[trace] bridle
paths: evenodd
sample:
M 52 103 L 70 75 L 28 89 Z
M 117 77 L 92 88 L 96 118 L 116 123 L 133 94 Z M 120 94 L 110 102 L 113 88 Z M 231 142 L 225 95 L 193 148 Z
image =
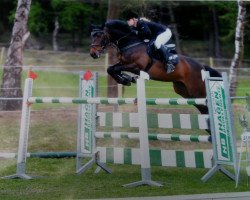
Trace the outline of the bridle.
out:
M 100 30 L 95 30 L 91 32 L 91 37 L 94 37 L 95 34 L 100 33 L 102 34 L 104 38 L 102 40 L 100 44 L 95 44 L 93 43 L 89 46 L 92 48 L 93 48 L 101 53 L 104 52 L 105 48 L 109 45 L 111 44 L 109 37 L 105 32 L 106 31 Z M 101 50 L 98 50 L 98 48 L 99 46 Z
M 90 46 L 90 47 L 96 49 L 94 50 L 101 52 L 99 53 L 103 53 L 106 47 L 109 46 L 113 46 L 119 51 L 120 51 L 118 47 L 120 41 L 124 39 L 130 35 L 132 33 L 129 33 L 121 37 L 115 41 L 113 42 L 110 41 L 110 38 L 108 34 L 103 30 L 95 30 L 91 32 L 91 37 L 94 37 L 95 34 L 100 33 L 104 36 L 104 38 L 100 44 L 93 44 L 93 42 Z M 98 50 L 98 46 L 100 49 L 102 50 Z

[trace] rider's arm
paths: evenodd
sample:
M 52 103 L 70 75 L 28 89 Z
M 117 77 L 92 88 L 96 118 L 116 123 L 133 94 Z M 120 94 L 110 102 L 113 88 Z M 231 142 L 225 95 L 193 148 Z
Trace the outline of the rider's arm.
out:
M 140 20 L 139 20 L 137 24 L 136 31 L 135 33 L 141 38 L 144 39 L 150 39 L 152 34 L 148 26 L 144 21 Z

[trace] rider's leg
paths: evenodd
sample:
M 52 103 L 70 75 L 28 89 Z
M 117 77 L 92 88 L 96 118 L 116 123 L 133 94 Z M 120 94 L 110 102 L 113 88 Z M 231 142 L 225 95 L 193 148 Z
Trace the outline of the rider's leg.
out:
M 163 44 L 166 44 L 170 39 L 172 35 L 172 32 L 167 28 L 165 32 L 162 33 L 156 38 L 155 45 L 158 50 L 158 51 L 163 59 L 163 62 L 166 63 L 166 67 L 167 73 L 171 73 L 175 68 L 175 66 L 178 62 L 178 56 L 174 54 L 170 53 L 169 54 L 168 48 Z
M 172 33 L 170 29 L 168 28 L 167 27 L 166 31 L 165 31 L 157 36 L 156 40 L 155 41 L 155 45 L 157 49 L 160 49 L 161 45 L 163 45 L 167 43 L 170 39 L 172 35 Z
M 166 30 L 166 31 L 158 35 L 156 39 L 154 45 L 155 43 L 156 50 L 157 48 L 164 60 L 163 61 L 167 63 L 169 55 L 168 56 L 168 51 L 166 47 L 164 47 L 164 43 L 165 45 L 170 39 L 172 35 L 172 33 L 168 27 Z

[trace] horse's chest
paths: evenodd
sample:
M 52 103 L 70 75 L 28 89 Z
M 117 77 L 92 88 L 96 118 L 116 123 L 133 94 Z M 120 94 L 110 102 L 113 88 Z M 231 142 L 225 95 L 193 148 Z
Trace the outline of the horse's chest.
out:
M 131 61 L 130 57 L 128 57 L 122 54 L 120 54 L 119 53 L 118 58 L 122 64 L 127 64 L 131 63 Z

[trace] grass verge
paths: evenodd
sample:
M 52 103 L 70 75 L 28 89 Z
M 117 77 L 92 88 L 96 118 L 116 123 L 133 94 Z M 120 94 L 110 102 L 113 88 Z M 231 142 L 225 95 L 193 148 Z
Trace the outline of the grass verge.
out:
M 235 183 L 219 172 L 206 183 L 204 183 L 199 179 L 209 170 L 203 169 L 170 168 L 160 167 L 152 167 L 152 179 L 155 181 L 159 181 L 165 186 L 161 187 L 156 187 L 142 186 L 134 188 L 123 188 L 122 185 L 140 180 L 140 170 L 139 166 L 120 165 L 108 165 L 112 170 L 112 174 L 107 174 L 103 172 L 96 174 L 94 174 L 95 167 L 93 167 L 85 173 L 80 175 L 75 175 L 75 159 L 47 159 L 29 158 L 27 164 L 27 170 L 28 174 L 42 175 L 41 178 L 31 180 L 7 179 L 0 179 L 0 199 L 23 199 L 27 200 L 32 199 L 76 199 L 99 198 L 137 197 L 144 196 L 184 195 L 187 194 L 211 193 L 228 192 L 237 192 L 248 191 L 249 189 L 246 185 L 246 177 L 243 176 L 242 183 L 236 190 Z M 1 176 L 6 175 L 13 174 L 15 167 L 12 160 L 9 160 L 9 165 L 1 166 L 0 173 Z

